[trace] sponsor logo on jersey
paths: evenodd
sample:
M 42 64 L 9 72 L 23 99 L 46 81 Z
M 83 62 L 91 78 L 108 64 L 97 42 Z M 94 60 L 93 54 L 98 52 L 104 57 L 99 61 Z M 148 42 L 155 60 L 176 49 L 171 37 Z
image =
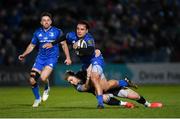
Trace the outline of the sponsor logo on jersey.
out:
M 53 67 L 53 64 L 51 63 L 52 64 L 48 64 Z
M 53 32 L 49 32 L 49 36 L 53 37 L 54 35 L 54 33 Z
M 42 38 L 45 40 L 46 40 L 49 38 L 47 37 Z
M 42 37 L 42 34 L 41 33 L 37 36 Z
M 93 39 L 91 39 L 87 41 L 88 45 L 93 45 L 94 43 Z

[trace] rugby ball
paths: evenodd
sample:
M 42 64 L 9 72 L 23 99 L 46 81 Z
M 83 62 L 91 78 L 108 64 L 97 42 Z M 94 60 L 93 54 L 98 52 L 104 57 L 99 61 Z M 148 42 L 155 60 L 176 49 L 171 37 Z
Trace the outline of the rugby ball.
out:
M 77 41 L 77 47 L 80 48 L 87 48 L 87 43 L 82 39 L 81 39 Z

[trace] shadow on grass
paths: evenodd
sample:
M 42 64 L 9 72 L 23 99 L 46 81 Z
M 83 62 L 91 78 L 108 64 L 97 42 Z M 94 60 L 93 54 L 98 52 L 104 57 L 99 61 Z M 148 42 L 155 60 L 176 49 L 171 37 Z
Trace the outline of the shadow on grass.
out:
M 63 109 L 72 110 L 101 110 L 96 108 L 97 107 L 91 107 L 77 106 L 71 106 L 67 107 L 63 106 L 65 107 L 48 107 L 54 109 L 59 109 L 59 110 Z M 121 106 L 110 106 L 112 107 L 108 106 L 109 107 L 104 106 L 106 107 L 102 110 L 107 110 L 116 109 L 114 110 L 120 109 L 125 110 L 123 109 L 128 109 L 130 108 L 126 108 Z M 140 108 L 137 106 L 135 107 L 133 108 Z
M 54 111 L 67 111 L 82 110 L 100 110 L 102 109 L 97 109 L 96 107 L 92 107 L 78 106 L 55 106 L 41 105 L 37 108 L 33 108 L 31 104 L 11 104 L 13 105 L 9 105 L 6 107 L 0 107 L 0 110 L 6 110 L 21 109 L 36 109 L 43 112 Z M 115 109 L 113 110 L 120 110 L 118 109 L 123 110 L 128 109 L 130 108 L 126 108 L 122 106 L 104 106 L 106 107 L 102 110 L 109 110 Z M 140 108 L 137 106 L 133 107 L 136 108 Z

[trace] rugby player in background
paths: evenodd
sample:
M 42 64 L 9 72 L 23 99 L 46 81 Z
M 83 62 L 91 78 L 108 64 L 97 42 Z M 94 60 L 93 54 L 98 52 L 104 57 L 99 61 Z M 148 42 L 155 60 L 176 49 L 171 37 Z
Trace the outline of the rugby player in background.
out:
M 51 14 L 47 12 L 43 12 L 41 15 L 41 19 L 40 24 L 41 22 L 42 27 L 38 28 L 34 33 L 33 37 L 30 44 L 28 45 L 26 49 L 18 58 L 22 61 L 28 54 L 32 52 L 36 45 L 39 45 L 39 51 L 34 64 L 31 70 L 30 74 L 30 78 L 29 80 L 32 87 L 32 91 L 35 97 L 35 100 L 32 106 L 34 107 L 38 107 L 40 105 L 41 101 L 41 97 L 39 93 L 39 89 L 38 80 L 42 80 L 44 82 L 45 86 L 42 98 L 43 101 L 46 101 L 48 99 L 49 93 L 50 90 L 48 77 L 49 77 L 52 71 L 58 60 L 59 54 L 59 48 L 58 43 L 61 43 L 61 45 L 66 57 L 65 61 L 66 65 L 70 65 L 71 63 L 70 55 L 69 54 L 69 50 L 67 44 L 65 40 L 59 40 L 60 38 L 63 34 L 62 30 L 52 26 L 52 16 Z M 48 48 L 43 47 L 44 43 L 45 45 L 47 43 L 54 43 L 54 45 L 50 48 L 46 49 Z

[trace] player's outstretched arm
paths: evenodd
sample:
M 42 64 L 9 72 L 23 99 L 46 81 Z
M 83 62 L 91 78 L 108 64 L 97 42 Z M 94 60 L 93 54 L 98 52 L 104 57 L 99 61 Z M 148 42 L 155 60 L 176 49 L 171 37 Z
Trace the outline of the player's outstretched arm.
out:
M 34 44 L 30 43 L 26 49 L 23 54 L 19 55 L 18 58 L 20 61 L 23 61 L 26 56 L 33 51 L 33 50 L 35 46 Z
M 66 41 L 62 41 L 61 44 L 63 50 L 65 54 L 66 58 L 65 62 L 64 62 L 66 65 L 70 65 L 72 63 L 69 52 L 69 49 L 67 45 Z

